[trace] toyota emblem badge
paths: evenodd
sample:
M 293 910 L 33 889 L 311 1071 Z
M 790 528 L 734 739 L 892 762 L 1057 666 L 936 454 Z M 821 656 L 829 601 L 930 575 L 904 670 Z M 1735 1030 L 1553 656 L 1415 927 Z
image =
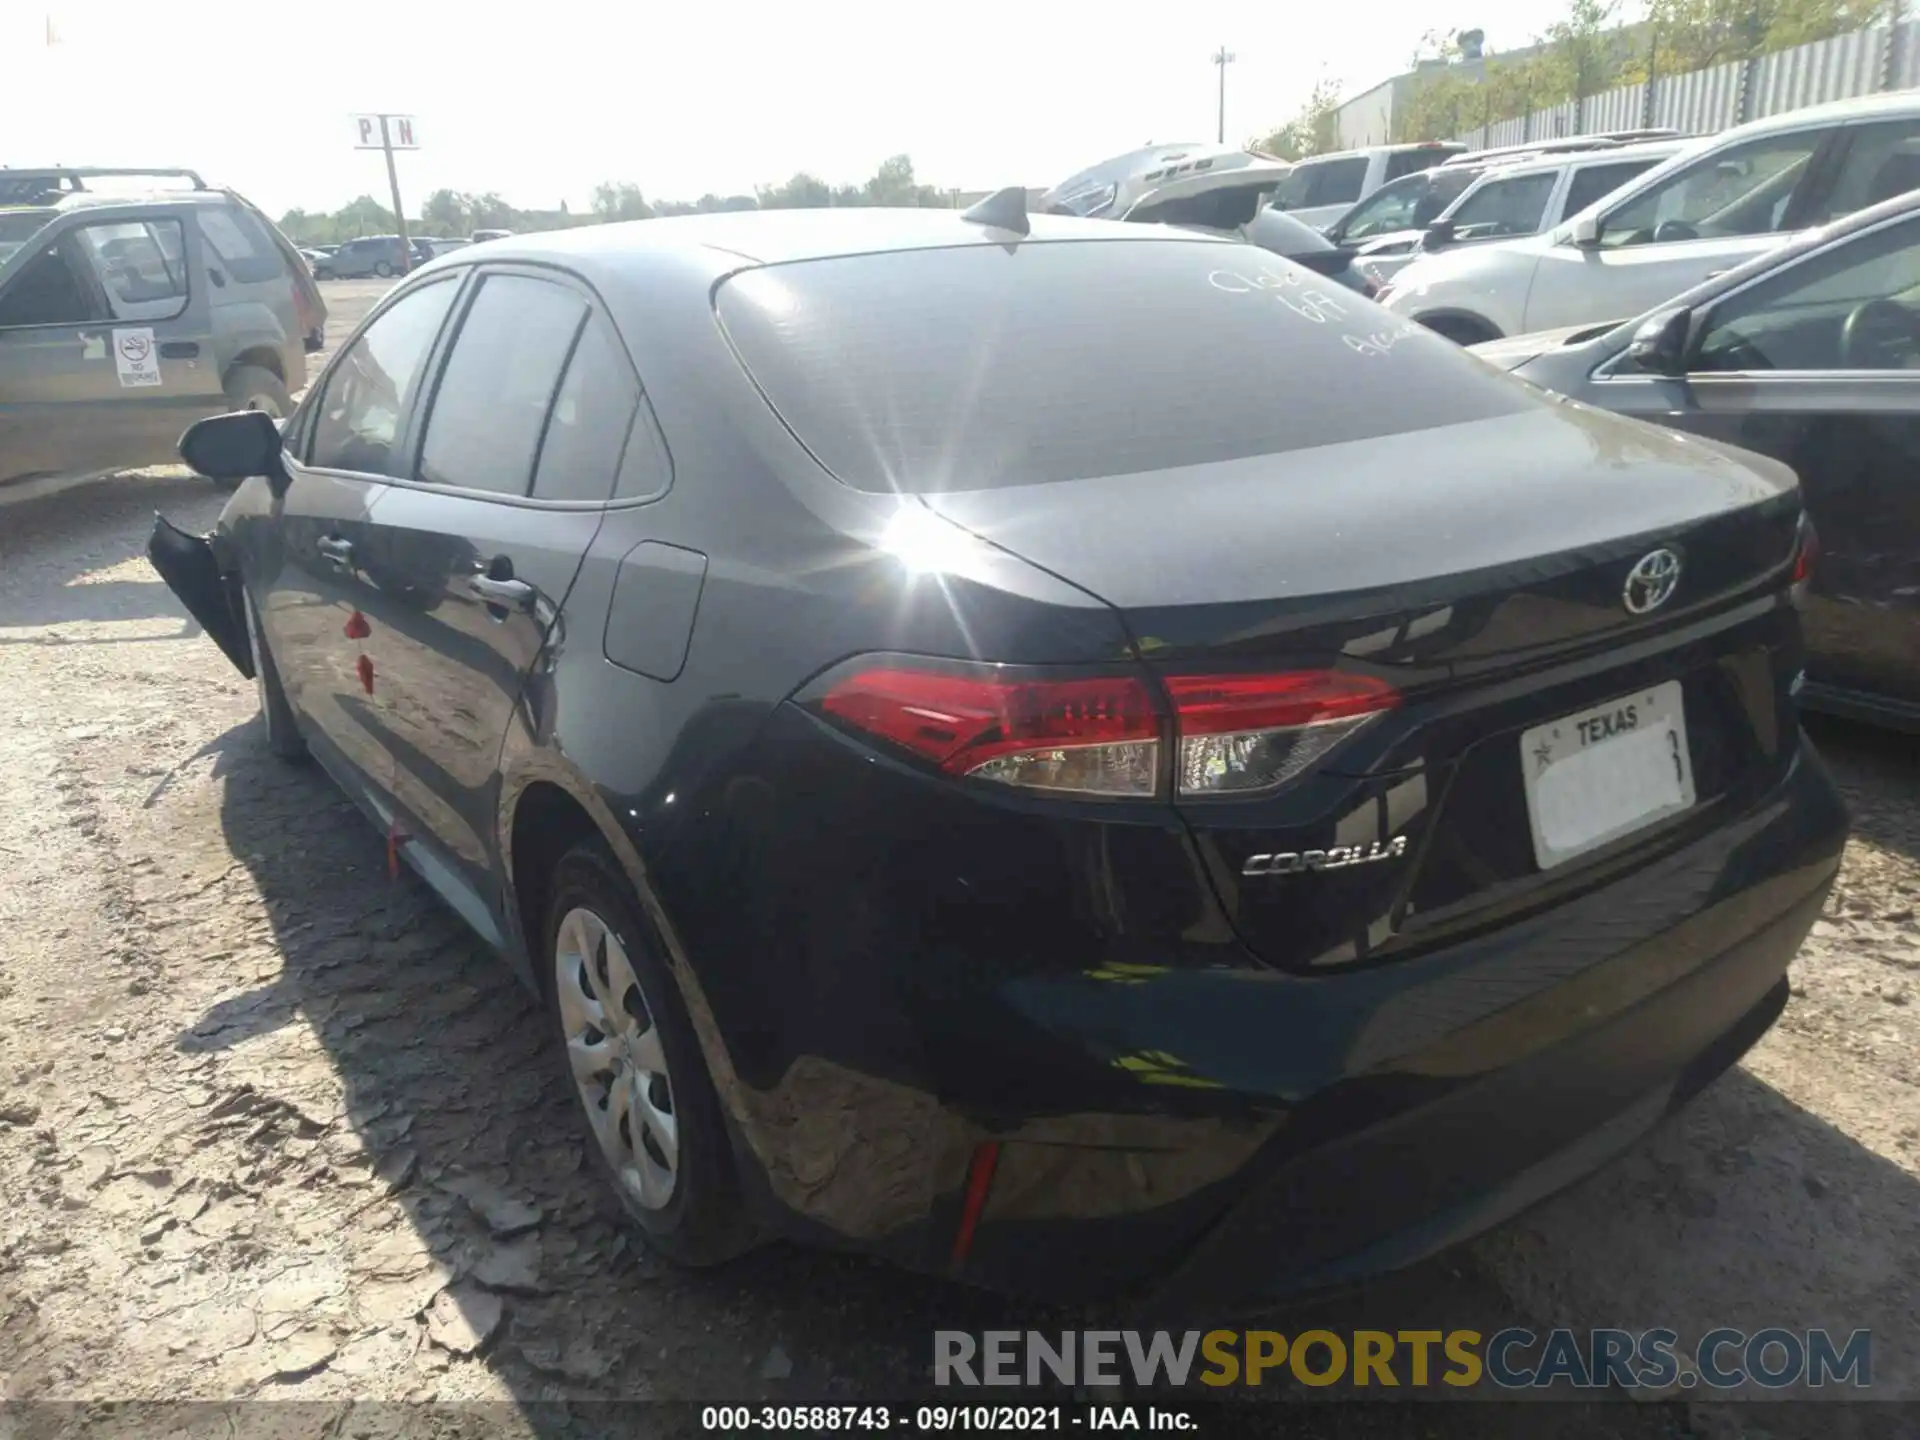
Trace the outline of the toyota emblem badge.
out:
M 1628 573 L 1623 590 L 1623 602 L 1628 613 L 1642 615 L 1658 609 L 1671 597 L 1677 586 L 1681 570 L 1681 559 L 1670 549 L 1663 548 L 1651 552 L 1640 559 Z

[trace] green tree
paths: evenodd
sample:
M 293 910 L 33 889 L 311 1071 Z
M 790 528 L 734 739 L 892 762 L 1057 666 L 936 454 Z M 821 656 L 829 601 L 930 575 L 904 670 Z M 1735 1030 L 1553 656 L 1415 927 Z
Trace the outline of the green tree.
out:
M 1865 28 L 1886 10 L 1885 0 L 1650 0 L 1646 17 L 1656 36 L 1656 63 L 1659 74 L 1671 75 L 1745 59 Z
M 471 229 L 465 198 L 450 189 L 442 188 L 431 193 L 421 207 L 421 218 L 435 234 L 447 236 L 463 235 Z
M 1450 139 L 1481 126 L 1486 120 L 1487 100 L 1480 79 L 1451 66 L 1422 76 L 1412 83 L 1403 102 L 1395 107 L 1393 118 L 1393 138 L 1400 143 Z
M 832 189 L 824 180 L 805 172 L 798 172 L 783 184 L 757 186 L 758 205 L 764 209 L 807 208 L 824 208 L 832 203 Z
M 877 206 L 916 206 L 919 202 L 919 188 L 916 184 L 911 159 L 905 154 L 897 154 L 883 161 L 874 175 L 866 183 L 867 203 Z
M 481 194 L 463 196 L 467 206 L 472 228 L 518 229 L 519 213 L 496 192 L 485 192 Z
M 347 238 L 367 234 L 392 234 L 397 228 L 394 215 L 370 196 L 362 195 L 337 211 L 333 217 L 338 238 Z
M 1540 73 L 1547 92 L 1536 104 L 1548 104 L 1595 95 L 1615 85 L 1627 58 L 1627 42 L 1621 26 L 1613 24 L 1620 0 L 1572 0 L 1565 15 L 1547 29 L 1547 47 Z
M 1251 142 L 1250 147 L 1258 152 L 1288 161 L 1296 161 L 1312 155 L 1326 153 L 1338 148 L 1338 112 L 1340 100 L 1340 83 L 1329 77 L 1322 77 L 1315 85 L 1307 100 L 1294 118 L 1267 135 Z
M 596 187 L 592 201 L 592 212 L 599 221 L 626 221 L 652 218 L 655 212 L 645 199 L 639 185 L 629 182 L 603 182 Z

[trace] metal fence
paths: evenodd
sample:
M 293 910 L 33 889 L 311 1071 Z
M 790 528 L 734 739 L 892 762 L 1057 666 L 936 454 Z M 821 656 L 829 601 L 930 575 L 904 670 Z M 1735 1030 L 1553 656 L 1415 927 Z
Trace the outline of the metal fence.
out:
M 1474 148 L 1518 144 L 1533 140 L 1645 127 L 1669 127 L 1690 135 L 1709 133 L 1750 120 L 1819 103 L 1920 85 L 1920 20 L 1892 26 L 1882 25 L 1755 58 L 1622 87 L 1494 123 L 1456 137 Z

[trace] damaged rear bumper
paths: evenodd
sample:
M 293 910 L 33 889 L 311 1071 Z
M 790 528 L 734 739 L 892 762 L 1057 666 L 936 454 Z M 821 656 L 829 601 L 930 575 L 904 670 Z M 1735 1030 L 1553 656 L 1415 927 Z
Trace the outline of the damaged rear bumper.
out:
M 191 536 L 157 514 L 147 548 L 149 559 L 160 576 L 213 641 L 244 676 L 253 679 L 254 671 L 238 575 L 223 572 L 210 537 Z

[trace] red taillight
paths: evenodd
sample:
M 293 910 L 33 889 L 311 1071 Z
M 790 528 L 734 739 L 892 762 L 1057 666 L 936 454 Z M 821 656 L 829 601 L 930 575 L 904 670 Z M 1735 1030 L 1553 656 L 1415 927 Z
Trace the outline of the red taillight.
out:
M 993 666 L 929 669 L 889 666 L 858 670 L 831 685 L 818 703 L 824 713 L 921 755 L 947 773 L 1047 789 L 1110 795 L 1151 795 L 1155 791 L 1161 726 L 1145 681 L 1127 676 L 1049 680 L 1014 678 Z
M 1803 520 L 1791 581 L 1797 586 L 1810 580 L 1819 557 L 1820 545 L 1816 530 L 1811 522 Z
M 1803 604 L 1819 557 L 1820 543 L 1812 522 L 1803 515 L 1800 524 L 1789 589 L 1790 598 L 1795 605 Z
M 955 1233 L 950 1260 L 951 1266 L 956 1272 L 962 1268 L 967 1260 L 976 1230 L 989 1196 L 1000 1150 L 999 1141 L 986 1141 L 977 1146 L 970 1161 L 960 1220 Z
M 827 680 L 810 704 L 836 721 L 912 752 L 951 775 L 1059 793 L 1148 798 L 1161 793 L 1161 750 L 1167 738 L 1175 742 L 1175 786 L 1179 794 L 1201 796 L 1263 791 L 1293 778 L 1369 719 L 1399 704 L 1394 687 L 1373 677 L 1334 671 L 1160 677 L 1171 715 L 1164 714 L 1144 675 L 1048 678 L 990 665 L 901 661 L 850 668 Z

